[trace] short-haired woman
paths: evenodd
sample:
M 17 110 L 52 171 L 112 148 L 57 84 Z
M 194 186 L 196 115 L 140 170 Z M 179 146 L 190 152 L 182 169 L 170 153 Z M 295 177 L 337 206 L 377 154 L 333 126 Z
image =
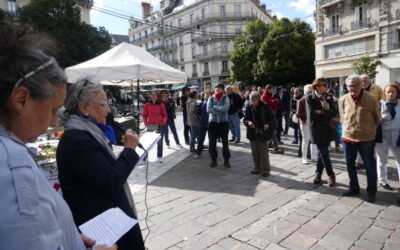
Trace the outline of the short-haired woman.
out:
M 399 101 L 400 95 L 400 88 L 396 83 L 391 83 L 386 85 L 384 89 L 384 100 L 379 101 L 381 105 L 382 127 L 382 141 L 376 144 L 375 148 L 376 152 L 377 164 L 377 170 L 379 182 L 382 187 L 389 190 L 394 190 L 388 183 L 387 176 L 387 162 L 390 148 L 394 156 L 398 172 L 400 179 L 400 105 Z
M 89 246 L 94 245 L 94 241 L 80 235 L 74 222 L 70 209 L 64 200 L 49 184 L 42 174 L 32 158 L 34 154 L 24 144 L 31 142 L 35 142 L 38 136 L 45 132 L 49 126 L 56 126 L 57 112 L 64 102 L 67 80 L 62 70 L 54 59 L 46 53 L 53 51 L 56 44 L 42 36 L 38 35 L 23 27 L 0 22 L 0 189 L 2 193 L 0 201 L 0 243 L 1 249 L 41 249 L 45 250 L 64 249 L 86 250 L 85 243 Z M 116 246 L 109 248 L 102 246 L 95 249 L 116 249 Z
M 135 150 L 139 142 L 138 136 L 130 130 L 125 134 L 123 151 L 116 157 L 110 144 L 115 142 L 115 136 L 111 127 L 106 125 L 107 114 L 111 111 L 107 102 L 107 97 L 101 84 L 83 80 L 69 87 L 65 104 L 65 109 L 60 115 L 60 119 L 65 131 L 57 149 L 57 162 L 59 169 L 59 177 L 64 199 L 66 200 L 72 211 L 76 224 L 80 225 L 111 208 L 118 207 L 130 217 L 137 219 L 132 196 L 127 181 L 130 174 L 139 158 Z M 144 249 L 144 245 L 139 224 L 137 224 L 116 242 L 120 249 Z
M 270 173 L 270 165 L 268 151 L 268 141 L 272 139 L 273 134 L 275 131 L 277 125 L 272 111 L 269 106 L 261 101 L 261 97 L 258 91 L 253 91 L 250 95 L 251 105 L 247 107 L 245 112 L 244 123 L 247 128 L 247 137 L 250 141 L 251 146 L 254 165 L 254 170 L 250 172 L 253 174 L 260 174 L 264 177 L 268 177 Z
M 312 143 L 316 144 L 318 150 L 317 153 L 318 154 L 316 170 L 316 174 L 313 182 L 317 185 L 322 184 L 321 178 L 324 168 L 329 176 L 328 183 L 329 186 L 334 186 L 336 181 L 330 158 L 328 147 L 331 141 L 334 140 L 335 133 L 329 124 L 331 120 L 338 121 L 338 111 L 335 106 L 333 97 L 327 93 L 328 89 L 327 83 L 324 78 L 318 78 L 313 83 L 313 90 L 312 94 L 308 95 L 306 100 L 307 110 L 307 123 L 309 124 L 310 134 L 310 139 Z
M 157 144 L 157 156 L 159 163 L 162 163 L 163 149 L 163 138 L 165 135 L 167 127 L 167 115 L 165 107 L 161 100 L 161 95 L 159 91 L 152 91 L 150 95 L 150 102 L 146 103 L 144 107 L 143 116 L 144 125 L 146 126 L 148 131 L 155 131 L 161 134 L 161 138 Z

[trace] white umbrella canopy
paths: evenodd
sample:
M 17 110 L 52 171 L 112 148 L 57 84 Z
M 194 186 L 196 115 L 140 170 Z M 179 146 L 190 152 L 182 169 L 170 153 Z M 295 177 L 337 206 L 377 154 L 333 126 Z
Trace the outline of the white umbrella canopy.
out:
M 77 65 L 66 68 L 65 72 L 68 78 L 68 81 L 73 83 L 83 78 L 86 78 L 97 83 L 103 80 L 167 80 L 182 82 L 186 82 L 187 78 L 185 73 L 174 68 L 162 62 L 144 49 L 140 47 L 130 44 L 124 42 L 100 55 L 97 57 Z
M 132 85 L 132 83 L 136 83 L 136 81 L 128 80 L 115 81 L 113 80 L 104 80 L 99 82 L 103 85 L 110 86 L 116 86 L 127 87 Z M 142 81 L 140 82 L 140 86 L 148 86 L 163 85 L 167 85 L 180 84 L 181 82 L 174 81 L 170 81 L 164 80 L 166 81 Z

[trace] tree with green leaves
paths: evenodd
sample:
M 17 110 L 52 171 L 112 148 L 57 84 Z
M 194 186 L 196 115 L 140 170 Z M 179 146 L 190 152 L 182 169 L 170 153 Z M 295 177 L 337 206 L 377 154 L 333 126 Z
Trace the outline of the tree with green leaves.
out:
M 373 58 L 369 56 L 365 56 L 358 59 L 352 64 L 353 70 L 358 74 L 366 74 L 372 79 L 374 79 L 377 73 L 378 73 L 377 68 L 378 65 L 380 65 L 380 61 Z
M 258 51 L 262 42 L 266 36 L 268 32 L 269 26 L 260 20 L 256 20 L 248 24 L 248 25 L 244 33 L 240 37 L 236 38 L 234 45 L 234 50 L 232 51 L 231 60 L 233 64 L 232 67 L 233 74 L 232 79 L 242 82 L 243 85 L 258 85 L 261 83 L 255 78 L 255 74 L 257 65 L 257 57 Z
M 59 64 L 63 67 L 67 67 L 90 59 L 99 55 L 107 50 L 111 47 L 111 38 L 104 27 L 96 28 L 81 21 L 79 8 L 76 5 L 76 1 L 72 0 L 32 0 L 29 4 L 18 10 L 19 17 L 22 23 L 26 23 L 33 26 L 37 30 L 47 34 L 54 39 L 57 43 L 59 50 L 57 57 Z
M 282 18 L 273 22 L 269 27 L 269 32 L 262 43 L 258 52 L 258 61 L 256 73 L 256 78 L 263 82 L 278 85 L 292 83 L 298 85 L 312 82 L 315 77 L 315 69 L 314 65 L 315 55 L 315 36 L 310 25 L 307 23 L 298 19 L 292 21 L 286 18 Z

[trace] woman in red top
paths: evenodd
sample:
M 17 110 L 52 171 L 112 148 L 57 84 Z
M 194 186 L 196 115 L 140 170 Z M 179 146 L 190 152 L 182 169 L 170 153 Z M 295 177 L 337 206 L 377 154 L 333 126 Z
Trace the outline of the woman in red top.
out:
M 163 153 L 163 136 L 165 135 L 167 127 L 167 115 L 165 107 L 161 100 L 161 94 L 157 91 L 153 91 L 150 96 L 151 101 L 145 104 L 143 114 L 143 118 L 144 124 L 147 128 L 147 131 L 155 131 L 161 134 L 161 138 L 158 142 L 157 151 L 157 157 L 160 163 L 163 161 L 161 160 Z

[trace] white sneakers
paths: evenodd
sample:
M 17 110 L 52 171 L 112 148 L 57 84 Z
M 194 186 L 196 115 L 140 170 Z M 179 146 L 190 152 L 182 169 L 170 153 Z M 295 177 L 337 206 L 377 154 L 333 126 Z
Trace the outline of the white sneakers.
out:
M 157 158 L 158 163 L 162 163 L 163 162 L 161 157 Z
M 177 144 L 178 149 L 179 148 L 183 148 L 184 147 L 180 144 Z

